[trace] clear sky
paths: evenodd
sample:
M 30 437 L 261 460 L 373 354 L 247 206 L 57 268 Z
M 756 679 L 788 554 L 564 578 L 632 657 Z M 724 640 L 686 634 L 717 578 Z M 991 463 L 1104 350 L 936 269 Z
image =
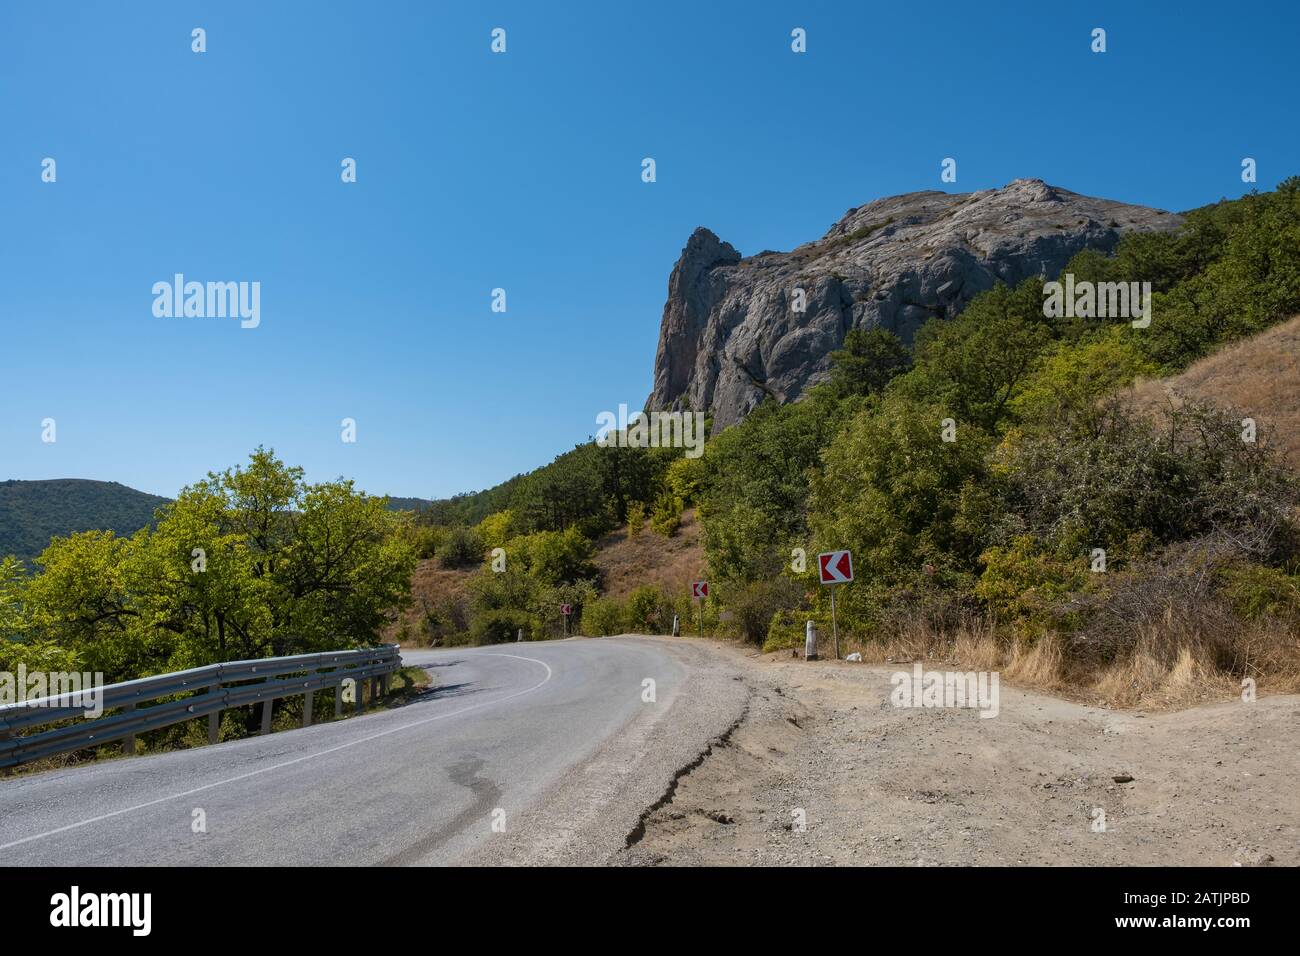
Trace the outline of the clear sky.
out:
M 596 413 L 647 397 L 668 274 L 692 228 L 705 224 L 746 254 L 818 237 L 849 208 L 882 196 L 923 189 L 977 190 L 1031 175 L 1079 192 L 1178 210 L 1242 194 L 1241 158 L 1256 158 L 1261 190 L 1300 170 L 1295 3 L 913 2 L 394 3 L 182 2 L 0 3 L 0 478 L 95 477 L 166 495 L 266 443 L 314 480 L 351 476 L 369 492 L 428 497 L 484 487 L 541 464 L 596 432 Z M 198 281 L 260 281 L 260 327 L 244 330 L 231 318 L 155 318 L 152 285 L 179 273 Z M 957 184 L 939 182 L 942 158 L 958 160 Z M 357 183 L 340 182 L 342 158 L 356 158 Z M 1092 28 L 1107 30 L 1107 53 L 1090 52 Z M 492 28 L 506 29 L 506 54 L 490 52 Z M 193 27 L 207 30 L 207 53 L 191 52 Z M 656 159 L 657 183 L 641 182 L 642 158 Z M 807 30 L 807 53 L 791 52 L 793 28 Z M 357 442 L 341 441 L 341 419 L 357 420 Z M 507 313 L 490 311 L 495 287 L 506 289 Z M 56 183 L 41 182 L 44 158 L 56 160 Z M 41 441 L 44 418 L 56 420 L 57 441 Z

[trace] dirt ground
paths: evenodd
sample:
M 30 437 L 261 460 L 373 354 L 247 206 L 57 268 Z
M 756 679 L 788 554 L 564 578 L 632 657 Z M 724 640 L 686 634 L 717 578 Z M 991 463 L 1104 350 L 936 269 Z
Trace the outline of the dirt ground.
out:
M 972 709 L 894 707 L 890 674 L 912 670 L 911 662 L 883 666 L 792 660 L 788 651 L 764 656 L 735 646 L 715 645 L 738 664 L 752 693 L 747 718 L 698 765 L 680 778 L 671 800 L 648 816 L 644 833 L 622 855 L 630 865 L 1300 865 L 1300 696 L 1267 696 L 1164 713 L 1120 712 L 1086 706 L 1000 684 L 999 714 L 985 719 Z

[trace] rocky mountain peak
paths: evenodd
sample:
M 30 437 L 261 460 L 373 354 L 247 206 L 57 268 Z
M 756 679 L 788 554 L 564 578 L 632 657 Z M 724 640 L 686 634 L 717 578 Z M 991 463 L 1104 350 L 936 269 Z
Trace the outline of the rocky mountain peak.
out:
M 648 409 L 687 408 L 712 412 L 716 427 L 725 427 L 744 418 L 766 395 L 789 402 L 829 375 L 829 353 L 840 347 L 850 328 L 886 327 L 908 342 L 925 320 L 955 316 L 973 296 L 1000 281 L 1013 285 L 1032 275 L 1054 278 L 1073 255 L 1088 247 L 1109 253 L 1125 232 L 1173 229 L 1182 218 L 1164 211 L 1081 195 L 1028 177 L 999 188 L 969 193 L 921 191 L 875 200 L 851 209 L 820 238 L 784 253 L 767 251 L 746 257 L 705 227 L 694 230 L 670 276 Z M 802 289 L 805 311 L 796 311 L 797 289 Z

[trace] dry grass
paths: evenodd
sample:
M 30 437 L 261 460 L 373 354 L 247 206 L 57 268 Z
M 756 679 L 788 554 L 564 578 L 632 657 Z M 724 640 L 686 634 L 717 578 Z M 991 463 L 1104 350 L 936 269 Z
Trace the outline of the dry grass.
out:
M 437 559 L 422 559 L 418 564 L 412 578 L 412 603 L 383 632 L 383 639 L 387 641 L 398 641 L 405 627 L 408 638 L 420 633 L 424 616 L 430 611 L 447 601 L 468 600 L 468 583 L 477 568 L 457 569 L 448 569 L 441 567 Z
M 625 526 L 598 540 L 594 563 L 601 569 L 604 579 L 604 596 L 622 600 L 641 585 L 659 585 L 669 594 L 687 593 L 691 582 L 702 578 L 705 562 L 700 527 L 693 508 L 683 512 L 680 529 L 670 538 L 665 538 L 650 529 L 648 523 L 638 536 L 630 537 Z
M 847 636 L 842 642 L 842 653 L 861 652 L 864 662 L 895 664 L 923 661 L 929 664 L 948 664 L 960 670 L 998 671 L 1003 679 L 1018 686 L 1042 690 L 1098 706 L 1164 710 L 1238 698 L 1242 692 L 1242 676 L 1223 669 L 1215 656 L 1221 654 L 1225 639 L 1184 643 L 1187 625 L 1169 622 L 1172 632 L 1148 627 L 1132 648 L 1111 662 L 1091 663 L 1077 654 L 1065 639 L 1050 633 L 1031 640 L 1001 632 L 986 620 L 973 617 L 954 628 L 936 628 L 920 616 L 899 622 L 893 634 L 869 641 Z M 1256 681 L 1258 693 L 1300 693 L 1300 640 L 1279 622 L 1240 622 L 1230 641 L 1234 654 L 1247 662 L 1242 671 Z
M 1137 406 L 1157 414 L 1171 405 L 1176 407 L 1189 400 L 1199 400 L 1239 409 L 1256 420 L 1261 432 L 1270 438 L 1293 467 L 1300 467 L 1300 315 L 1250 338 L 1228 345 L 1196 363 L 1180 374 L 1166 379 L 1138 381 L 1129 392 Z

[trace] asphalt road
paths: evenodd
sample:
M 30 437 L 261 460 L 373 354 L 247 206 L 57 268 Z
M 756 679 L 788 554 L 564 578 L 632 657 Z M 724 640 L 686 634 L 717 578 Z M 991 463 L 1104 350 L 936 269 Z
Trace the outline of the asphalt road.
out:
M 404 653 L 405 662 L 427 667 L 439 682 L 436 690 L 407 705 L 333 723 L 186 751 L 126 759 L 0 780 L 0 865 L 415 865 L 469 863 L 602 863 L 615 859 L 646 809 L 665 792 L 675 774 L 737 720 L 747 703 L 747 689 L 722 658 L 695 640 L 645 638 L 608 638 Z M 654 681 L 654 702 L 646 701 L 646 680 Z

